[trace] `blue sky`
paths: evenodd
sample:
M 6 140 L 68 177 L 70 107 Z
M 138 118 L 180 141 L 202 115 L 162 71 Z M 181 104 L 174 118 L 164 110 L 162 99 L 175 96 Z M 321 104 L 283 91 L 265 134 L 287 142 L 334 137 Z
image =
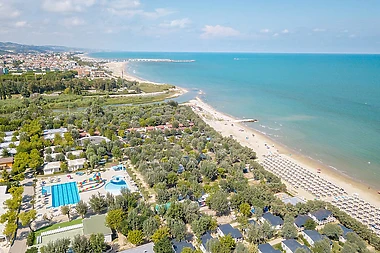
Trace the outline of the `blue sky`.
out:
M 119 51 L 215 51 L 270 52 L 329 52 L 380 53 L 380 0 L 346 0 L 314 1 L 302 0 L 284 1 L 264 0 L 260 1 L 250 0 L 223 0 L 82 0 L 0 0 L 0 40 L 39 45 L 58 45 Z

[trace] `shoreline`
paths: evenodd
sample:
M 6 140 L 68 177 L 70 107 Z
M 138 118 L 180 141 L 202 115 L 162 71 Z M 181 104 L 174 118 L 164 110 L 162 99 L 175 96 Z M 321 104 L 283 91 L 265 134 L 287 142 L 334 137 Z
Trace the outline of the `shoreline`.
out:
M 237 118 L 218 111 L 197 97 L 195 100 L 191 100 L 188 104 L 202 109 L 198 111 L 194 110 L 207 124 L 226 137 L 233 136 L 240 144 L 251 148 L 256 152 L 259 162 L 263 161 L 268 153 L 277 154 L 301 166 L 316 175 L 329 181 L 346 190 L 349 196 L 358 194 L 360 198 L 380 208 L 380 196 L 375 189 L 370 188 L 366 185 L 357 181 L 345 174 L 333 169 L 322 163 L 304 155 L 296 152 L 289 147 L 277 142 L 264 134 L 253 128 L 249 127 L 245 124 L 236 122 Z M 316 197 L 299 188 L 297 189 L 298 195 L 311 200 Z M 287 186 L 290 191 L 295 189 L 289 184 L 282 180 Z M 328 199 L 322 198 L 322 200 L 332 202 Z M 317 169 L 321 169 L 321 173 L 317 173 Z
M 233 135 L 236 140 L 242 145 L 252 148 L 256 153 L 259 161 L 263 161 L 268 152 L 268 148 L 264 144 L 268 144 L 272 153 L 278 154 L 303 167 L 312 173 L 317 174 L 317 168 L 322 170 L 318 175 L 327 180 L 334 183 L 347 191 L 348 195 L 359 194 L 360 198 L 377 206 L 380 207 L 380 196 L 375 189 L 364 183 L 356 180 L 348 175 L 341 172 L 337 169 L 332 168 L 325 164 L 293 149 L 271 138 L 265 134 L 243 123 L 236 123 L 237 118 L 231 115 L 218 111 L 197 97 L 196 99 L 189 101 L 189 105 L 194 104 L 202 109 L 215 119 L 210 120 L 204 117 L 198 112 L 196 112 L 204 121 L 224 136 L 228 136 Z M 113 61 L 105 64 L 116 78 L 123 76 L 126 80 L 150 83 L 159 85 L 160 83 L 153 82 L 141 79 L 132 75 L 126 71 L 127 62 L 119 62 Z M 298 192 L 307 199 L 316 199 L 313 195 L 303 190 L 297 189 Z M 189 91 L 185 89 L 177 86 L 175 87 L 179 90 L 179 94 L 175 94 L 170 97 L 177 97 Z M 286 183 L 289 190 L 293 188 L 290 184 Z M 86 56 L 86 58 L 97 60 L 97 59 Z M 234 126 L 232 128 L 230 123 L 233 122 Z M 244 131 L 239 131 L 239 129 L 244 129 Z M 253 133 L 256 137 L 251 137 Z M 285 183 L 287 181 L 281 180 Z
M 112 72 L 112 75 L 116 78 L 122 78 L 128 81 L 133 82 L 135 81 L 141 83 L 147 83 L 157 85 L 162 85 L 163 83 L 154 82 L 142 79 L 132 75 L 126 71 L 126 69 L 128 62 L 119 62 L 113 61 L 111 62 L 105 63 L 104 65 L 108 70 Z M 171 95 L 166 99 L 173 98 L 183 95 L 189 91 L 181 87 L 175 86 L 175 88 L 169 90 L 174 91 L 175 91 L 175 94 Z M 146 93 L 145 95 L 156 95 L 161 94 L 164 92 L 157 93 L 156 91 L 157 94 Z

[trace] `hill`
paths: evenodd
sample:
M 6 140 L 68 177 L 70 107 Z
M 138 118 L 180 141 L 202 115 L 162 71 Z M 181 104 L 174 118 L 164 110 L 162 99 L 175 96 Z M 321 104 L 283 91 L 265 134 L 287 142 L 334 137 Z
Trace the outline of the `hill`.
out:
M 39 53 L 54 52 L 81 51 L 85 51 L 82 49 L 65 47 L 63 46 L 52 46 L 48 45 L 42 46 L 28 45 L 9 42 L 0 42 L 0 54 L 9 53 Z

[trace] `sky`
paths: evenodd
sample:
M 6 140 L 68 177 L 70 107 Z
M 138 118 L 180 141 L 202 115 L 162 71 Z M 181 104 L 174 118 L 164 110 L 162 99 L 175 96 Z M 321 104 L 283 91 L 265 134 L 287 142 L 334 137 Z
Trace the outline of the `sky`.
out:
M 130 51 L 227 52 L 303 52 L 380 53 L 380 0 L 312 0 L 292 0 L 288 1 L 274 0 L 149 0 L 0 0 L 0 40 L 35 45 L 60 45 L 64 46 L 115 51 Z

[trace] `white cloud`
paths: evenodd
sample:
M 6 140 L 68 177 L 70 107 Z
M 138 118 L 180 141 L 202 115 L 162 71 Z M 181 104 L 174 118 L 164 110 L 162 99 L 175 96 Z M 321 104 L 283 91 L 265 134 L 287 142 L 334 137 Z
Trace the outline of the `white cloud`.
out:
M 0 0 L 0 19 L 4 19 L 15 18 L 19 16 L 21 14 L 19 10 L 15 9 L 12 5 L 12 4 L 7 1 L 4 1 Z
M 274 37 L 276 37 L 280 35 L 278 33 L 274 33 L 273 36 Z
M 42 3 L 42 9 L 49 12 L 56 12 L 60 13 L 71 12 L 81 12 L 85 10 L 86 8 L 90 7 L 95 4 L 95 0 L 43 0 Z
M 356 36 L 356 34 L 351 34 L 347 37 L 351 38 L 355 38 Z
M 289 30 L 288 29 L 284 29 L 284 30 L 280 32 L 283 34 L 288 34 L 289 32 Z
M 79 26 L 86 24 L 84 23 L 86 22 L 82 19 L 77 17 L 70 17 L 72 18 L 68 18 L 64 19 L 63 24 L 68 27 Z
M 153 19 L 162 17 L 175 13 L 175 11 L 169 9 L 163 8 L 158 8 L 153 11 L 145 11 L 141 9 L 134 9 L 128 8 L 124 9 L 114 8 L 107 8 L 108 11 L 112 14 L 120 16 L 132 17 L 137 16 L 141 16 L 147 18 L 151 18 Z
M 211 26 L 212 25 L 207 25 L 202 29 L 203 33 L 202 32 L 201 37 L 205 38 L 214 37 L 234 37 L 240 35 L 240 32 L 230 27 L 227 27 L 219 25 Z
M 260 33 L 268 33 L 271 31 L 268 29 L 264 29 L 260 30 Z
M 327 30 L 323 28 L 315 28 L 314 27 L 313 32 L 324 32 Z
M 347 30 L 343 30 L 342 33 L 346 33 L 350 32 L 346 29 Z
M 192 23 L 190 19 L 188 18 L 185 18 L 181 19 L 173 20 L 169 22 L 167 22 L 160 24 L 160 27 L 173 28 L 180 28 L 182 29 L 187 27 Z
M 127 9 L 136 8 L 140 6 L 141 5 L 140 1 L 136 0 L 104 0 L 100 3 L 103 5 L 105 5 L 109 7 L 109 8 L 118 9 Z
M 27 26 L 28 23 L 25 21 L 19 21 L 15 23 L 14 26 L 18 28 L 24 27 Z

